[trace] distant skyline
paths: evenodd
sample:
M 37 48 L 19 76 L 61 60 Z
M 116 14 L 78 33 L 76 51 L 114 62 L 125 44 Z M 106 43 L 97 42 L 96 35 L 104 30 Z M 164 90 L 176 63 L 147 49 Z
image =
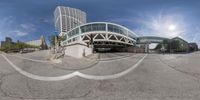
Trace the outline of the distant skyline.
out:
M 189 42 L 197 42 L 200 47 L 200 0 L 36 0 L 0 0 L 0 8 L 0 40 L 4 40 L 6 36 L 12 37 L 14 41 L 19 40 L 24 41 L 28 41 L 36 39 L 39 39 L 42 34 L 46 37 L 46 41 L 48 40 L 48 36 L 55 34 L 55 29 L 53 19 L 54 18 L 53 13 L 57 6 L 66 6 L 81 9 L 87 13 L 87 22 L 102 21 L 106 21 L 120 24 L 125 26 L 133 31 L 137 34 L 141 36 L 159 36 L 171 38 L 177 36 L 181 37 Z

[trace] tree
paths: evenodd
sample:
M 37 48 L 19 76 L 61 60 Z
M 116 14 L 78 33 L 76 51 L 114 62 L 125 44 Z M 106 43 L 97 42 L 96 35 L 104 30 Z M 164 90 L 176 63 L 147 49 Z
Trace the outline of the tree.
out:
M 171 47 L 173 50 L 173 51 L 177 52 L 180 51 L 180 42 L 177 40 L 172 40 Z
M 162 46 L 162 44 L 160 43 L 156 46 L 155 50 L 160 50 Z
M 60 42 L 66 40 L 66 37 L 64 36 L 51 35 L 51 36 L 49 36 L 49 41 L 50 41 L 50 44 L 52 47 L 56 46 L 56 42 L 58 43 L 59 46 Z M 57 41 L 56 41 L 57 40 Z
M 8 44 L 4 45 L 1 49 L 1 51 L 8 52 L 13 51 L 11 52 L 16 51 L 14 52 L 24 50 L 26 48 L 39 48 L 36 46 L 29 45 L 27 44 L 22 42 L 18 42 L 14 44 Z
M 40 37 L 41 43 L 40 48 L 43 50 L 47 49 L 48 47 L 45 40 L 44 36 L 42 36 Z
M 17 43 L 16 44 L 16 49 L 20 50 L 24 50 L 22 49 L 25 48 L 25 44 L 20 42 L 19 42 Z
M 163 46 L 166 50 L 166 52 L 170 52 L 171 46 L 172 43 L 170 39 L 167 39 L 163 40 L 163 42 L 158 44 L 156 47 L 156 50 L 160 50 Z
M 54 47 L 55 45 L 55 39 L 56 35 L 52 35 L 48 37 L 50 44 L 51 47 Z

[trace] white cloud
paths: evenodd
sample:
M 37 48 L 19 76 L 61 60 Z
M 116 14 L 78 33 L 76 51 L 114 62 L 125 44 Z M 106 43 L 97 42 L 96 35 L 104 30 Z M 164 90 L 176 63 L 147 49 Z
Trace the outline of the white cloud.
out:
M 149 34 L 159 36 L 167 37 L 171 38 L 169 37 L 174 37 L 179 36 L 185 31 L 184 26 L 185 28 L 183 21 L 183 17 L 180 15 L 164 15 L 160 14 L 157 16 L 153 15 L 156 17 L 150 16 L 147 21 L 143 19 L 140 21 L 142 25 L 146 28 L 145 30 L 147 29 L 149 33 L 146 34 Z M 175 25 L 175 29 L 174 30 L 170 30 L 169 27 L 173 25 L 174 27 Z
M 170 14 L 164 14 L 162 11 L 157 14 L 148 13 L 143 12 L 142 14 L 138 13 L 137 17 L 131 17 L 133 16 L 126 18 L 122 18 L 112 19 L 108 21 L 114 22 L 121 23 L 119 24 L 124 23 L 132 24 L 136 26 L 138 27 L 132 30 L 135 32 L 139 35 L 156 36 L 166 37 L 170 38 L 178 36 L 181 36 L 186 30 L 186 25 L 184 19 L 184 17 L 180 14 L 176 13 Z M 172 25 L 174 29 L 171 29 Z
M 200 47 L 200 38 L 199 38 L 200 36 L 200 32 L 196 32 L 198 33 L 195 33 L 191 41 L 192 42 L 197 42 Z
M 17 37 L 25 36 L 36 31 L 35 25 L 31 23 L 28 22 L 24 23 L 17 23 L 16 18 L 12 16 L 7 16 L 9 17 L 3 17 L 1 21 L 0 22 L 0 27 L 1 33 L 0 31 L 0 36 L 4 38 L 5 36 L 14 37 L 12 38 Z
M 147 12 L 138 12 L 136 16 L 135 12 L 134 15 L 126 18 L 118 18 L 107 20 L 108 21 L 115 22 L 121 24 L 125 23 L 126 24 L 130 25 L 133 24 L 133 26 L 132 30 L 137 34 L 140 36 L 157 36 L 169 38 L 178 37 L 180 37 L 184 39 L 189 42 L 197 42 L 200 46 L 200 38 L 199 40 L 200 34 L 200 27 L 197 26 L 195 27 L 188 23 L 187 17 L 188 16 L 184 17 L 184 13 L 167 10 L 159 10 L 161 11 L 156 14 L 157 13 Z M 173 25 L 173 29 L 172 27 Z
M 34 25 L 30 23 L 22 23 L 24 24 L 20 24 L 18 28 L 15 30 L 11 32 L 13 34 L 19 37 L 25 36 L 31 33 L 32 32 L 34 32 L 36 30 Z
M 6 28 L 6 27 L 11 25 L 11 23 L 12 25 L 14 21 L 14 17 L 13 16 L 9 16 L 7 17 L 3 17 L 1 21 L 0 22 L 0 28 Z
M 25 24 L 20 24 L 21 29 L 28 31 L 35 31 L 35 26 L 33 24 L 29 23 L 23 23 Z
M 18 36 L 25 36 L 29 34 L 27 32 L 23 32 L 19 30 L 15 31 L 13 31 L 13 34 L 16 34 Z

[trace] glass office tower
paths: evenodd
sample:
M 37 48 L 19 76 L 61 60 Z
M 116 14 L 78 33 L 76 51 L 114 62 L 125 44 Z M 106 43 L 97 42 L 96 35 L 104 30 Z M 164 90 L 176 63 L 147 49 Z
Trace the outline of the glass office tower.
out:
M 54 20 L 56 31 L 58 31 L 60 36 L 61 36 L 65 35 L 63 34 L 69 31 L 77 26 L 81 25 L 86 23 L 86 13 L 78 9 L 74 8 L 67 7 L 61 6 L 59 6 L 55 9 L 54 14 Z

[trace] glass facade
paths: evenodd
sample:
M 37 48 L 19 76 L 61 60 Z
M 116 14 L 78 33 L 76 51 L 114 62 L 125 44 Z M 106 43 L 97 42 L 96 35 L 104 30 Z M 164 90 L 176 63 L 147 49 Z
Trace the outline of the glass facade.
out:
M 80 34 L 88 32 L 97 31 L 106 31 L 110 32 L 119 33 L 119 34 L 127 36 L 133 39 L 135 39 L 137 37 L 134 33 L 123 27 L 121 27 L 117 25 L 109 23 L 101 23 L 103 22 L 99 23 L 98 22 L 96 23 L 90 23 L 76 28 L 68 32 L 66 32 L 67 38 L 69 38 L 73 36 L 78 35 L 80 32 Z M 79 29 L 80 27 L 80 31 L 79 33 Z M 106 27 L 107 25 L 107 29 Z
M 137 36 L 132 33 L 133 32 L 128 31 L 128 37 L 135 39 Z
M 108 25 L 108 31 L 110 32 L 121 33 L 119 34 L 127 35 L 127 31 L 121 27 L 115 25 L 109 24 Z
M 81 33 L 83 33 L 93 31 L 106 31 L 106 24 L 102 24 L 101 23 L 97 24 L 91 24 L 79 27 L 81 28 Z
M 68 36 L 68 38 L 79 34 L 79 28 L 76 28 L 74 29 L 67 34 Z

